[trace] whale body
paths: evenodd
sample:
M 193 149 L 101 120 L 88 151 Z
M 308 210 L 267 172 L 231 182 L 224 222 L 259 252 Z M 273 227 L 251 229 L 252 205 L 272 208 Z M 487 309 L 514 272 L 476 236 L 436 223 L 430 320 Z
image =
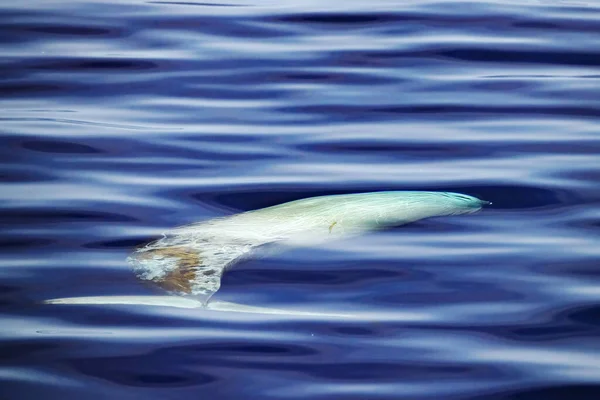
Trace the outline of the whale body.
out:
M 256 253 L 256 250 L 266 245 L 313 245 L 338 238 L 351 236 L 388 227 L 401 225 L 431 217 L 476 213 L 489 202 L 464 194 L 449 192 L 400 191 L 321 196 L 303 199 L 257 210 L 245 212 L 176 228 L 165 233 L 163 237 L 138 248 L 128 257 L 128 261 L 139 279 L 155 284 L 176 296 L 110 296 L 65 298 L 46 300 L 45 304 L 139 305 L 202 309 L 218 311 L 269 314 L 291 317 L 351 317 L 347 314 L 330 314 L 308 311 L 291 311 L 249 306 L 221 301 L 209 303 L 210 298 L 220 288 L 222 274 L 237 262 Z
M 139 279 L 152 282 L 174 294 L 189 295 L 206 304 L 220 286 L 223 273 L 238 261 L 253 254 L 256 249 L 268 244 L 299 245 L 313 245 L 337 238 L 351 236 L 392 226 L 396 226 L 431 217 L 474 213 L 489 202 L 464 194 L 448 192 L 400 191 L 321 196 L 303 199 L 257 210 L 245 212 L 172 229 L 161 238 L 139 248 L 131 254 L 128 260 Z

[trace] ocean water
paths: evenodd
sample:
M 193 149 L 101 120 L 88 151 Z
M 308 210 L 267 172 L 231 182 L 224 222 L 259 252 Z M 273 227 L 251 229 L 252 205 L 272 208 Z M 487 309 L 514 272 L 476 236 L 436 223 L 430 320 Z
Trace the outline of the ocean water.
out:
M 0 400 L 43 399 L 467 399 L 569 400 L 600 399 L 600 3 L 593 1 L 528 0 L 514 1 L 255 1 L 28 0 L 2 3 L 0 31 L 0 180 Z M 380 190 L 439 190 L 466 193 L 494 202 L 478 214 L 430 219 L 378 233 L 245 261 L 227 273 L 215 298 L 255 306 L 358 314 L 353 318 L 266 315 L 135 305 L 47 305 L 40 302 L 56 297 L 163 294 L 135 278 L 125 261 L 130 250 L 175 226 L 312 196 Z

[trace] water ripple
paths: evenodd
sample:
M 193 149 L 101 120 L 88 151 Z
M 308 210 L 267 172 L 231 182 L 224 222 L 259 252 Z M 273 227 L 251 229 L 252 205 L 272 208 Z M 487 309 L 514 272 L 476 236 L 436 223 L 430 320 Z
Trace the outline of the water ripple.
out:
M 0 239 L 1 383 L 9 398 L 162 399 L 166 397 L 349 399 L 595 399 L 599 397 L 598 343 L 600 307 L 599 243 L 600 216 L 598 115 L 599 7 L 590 1 L 409 1 L 398 4 L 352 0 L 340 4 L 301 0 L 285 3 L 166 1 L 115 2 L 30 1 L 2 5 L 0 76 L 1 139 Z M 378 190 L 434 190 L 462 192 L 494 202 L 478 215 L 430 220 L 318 247 L 298 248 L 245 261 L 225 275 L 217 299 L 264 307 L 343 314 L 345 318 L 237 313 L 136 305 L 41 305 L 45 299 L 84 296 L 145 296 L 165 294 L 136 280 L 124 261 L 130 250 L 174 226 L 313 196 Z

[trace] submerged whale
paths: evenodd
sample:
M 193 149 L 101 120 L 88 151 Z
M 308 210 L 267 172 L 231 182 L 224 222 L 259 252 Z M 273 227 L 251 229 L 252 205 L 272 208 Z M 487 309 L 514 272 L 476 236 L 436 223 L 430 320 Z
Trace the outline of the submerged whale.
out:
M 338 238 L 352 236 L 388 227 L 401 225 L 431 217 L 475 213 L 489 202 L 464 194 L 448 192 L 406 191 L 388 191 L 366 193 L 322 196 L 303 199 L 257 210 L 245 212 L 176 228 L 165 233 L 163 237 L 138 248 L 128 257 L 128 261 L 139 279 L 154 283 L 174 295 L 182 295 L 191 300 L 195 306 L 211 308 L 209 301 L 214 293 L 219 290 L 222 275 L 227 269 L 265 245 L 314 245 Z M 120 302 L 116 298 L 101 300 L 97 298 L 57 299 L 46 302 L 57 304 L 132 304 L 132 296 Z M 191 304 L 173 299 L 158 302 L 162 305 Z M 134 304 L 157 304 L 155 300 L 145 302 L 137 299 Z M 239 305 L 240 310 L 247 311 L 253 308 Z M 235 311 L 236 305 L 226 307 L 229 311 Z M 128 296 L 115 297 L 124 299 Z

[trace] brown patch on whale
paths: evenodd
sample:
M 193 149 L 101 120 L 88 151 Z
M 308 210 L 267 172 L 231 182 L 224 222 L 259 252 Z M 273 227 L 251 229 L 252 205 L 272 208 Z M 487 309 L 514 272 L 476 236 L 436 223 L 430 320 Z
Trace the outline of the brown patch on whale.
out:
M 333 227 L 337 224 L 337 221 L 334 221 L 329 227 L 329 232 L 331 235 Z
M 180 246 L 152 249 L 141 252 L 136 255 L 137 259 L 151 259 L 156 257 L 161 258 L 171 258 L 176 260 L 177 267 L 160 278 L 156 278 L 150 281 L 167 291 L 188 294 L 192 294 L 192 283 L 196 278 L 201 259 L 198 252 L 186 247 Z

